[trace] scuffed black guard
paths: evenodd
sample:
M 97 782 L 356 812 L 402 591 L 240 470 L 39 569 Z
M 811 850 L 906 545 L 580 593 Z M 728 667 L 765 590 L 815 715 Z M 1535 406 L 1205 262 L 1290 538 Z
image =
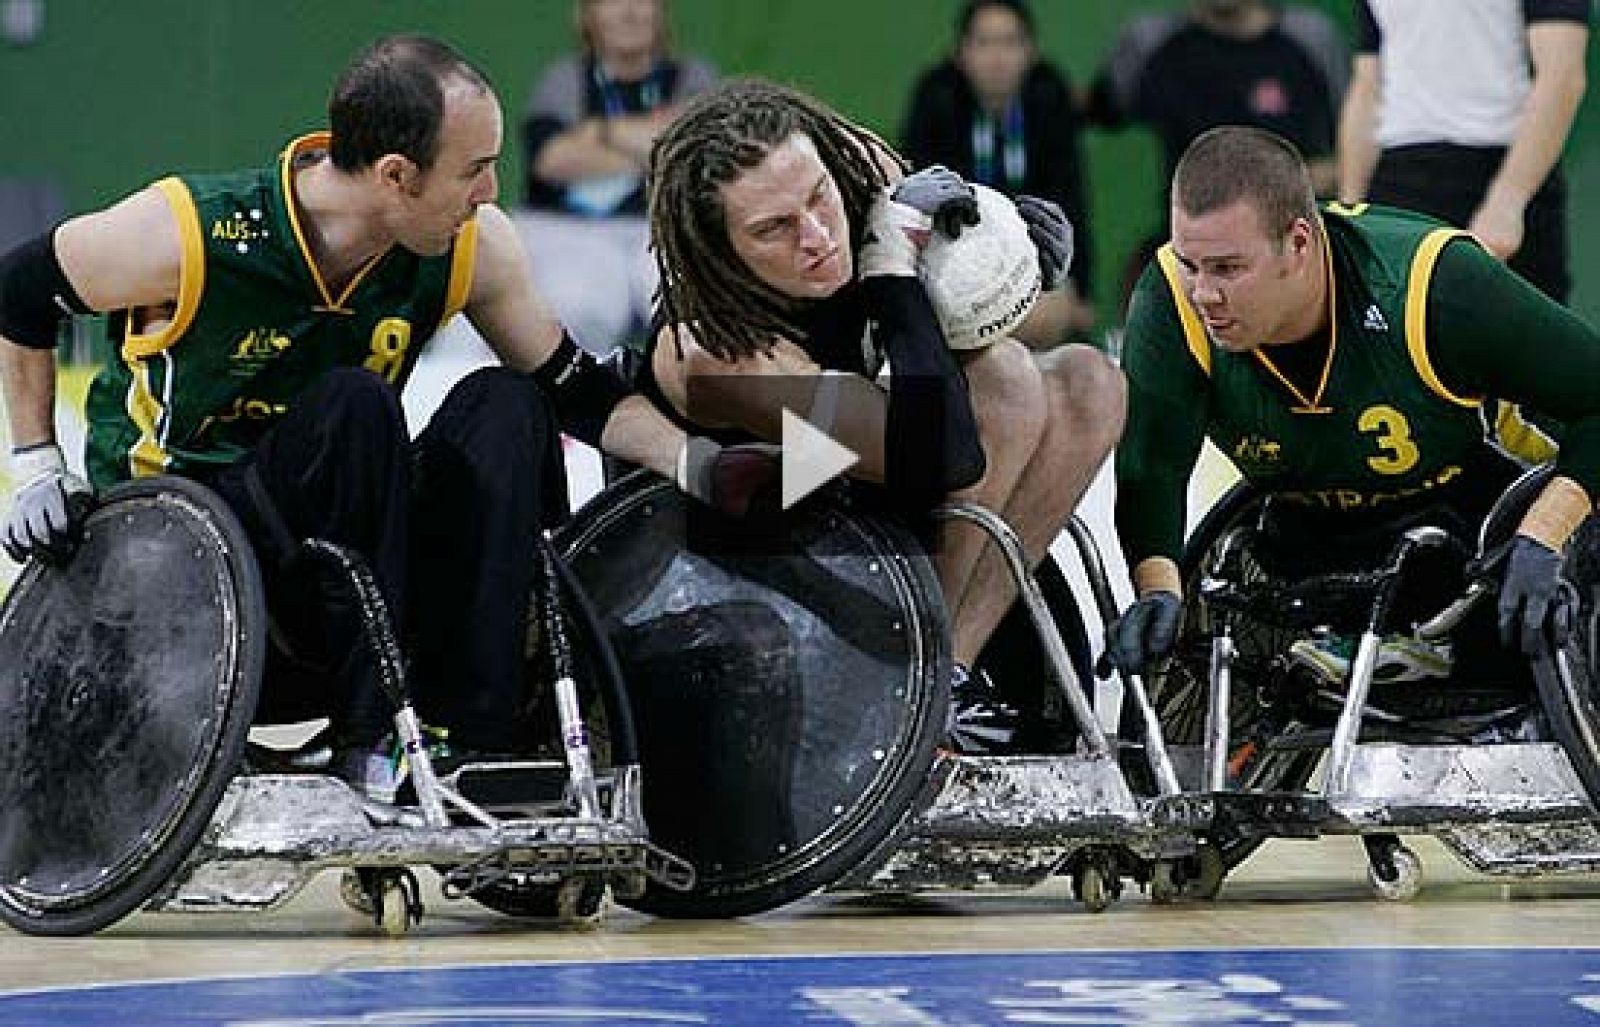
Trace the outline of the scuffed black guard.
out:
M 84 543 L 64 569 L 31 562 L 0 609 L 0 919 L 25 933 L 74 934 L 99 930 L 144 904 L 193 847 L 238 765 L 260 685 L 266 620 L 258 572 L 243 532 L 220 499 L 195 482 L 161 477 L 113 488 L 86 523 Z
M 689 859 L 698 871 L 696 888 L 682 894 L 653 886 L 630 904 L 653 914 L 694 917 L 736 916 L 774 908 L 828 884 L 881 843 L 924 786 L 946 715 L 949 661 L 945 610 L 928 558 L 909 536 L 887 522 L 850 511 L 833 498 L 811 501 L 784 515 L 736 522 L 710 513 L 661 480 L 640 473 L 617 484 L 586 507 L 563 534 L 563 548 L 616 648 L 631 701 L 641 751 L 644 811 L 653 842 Z

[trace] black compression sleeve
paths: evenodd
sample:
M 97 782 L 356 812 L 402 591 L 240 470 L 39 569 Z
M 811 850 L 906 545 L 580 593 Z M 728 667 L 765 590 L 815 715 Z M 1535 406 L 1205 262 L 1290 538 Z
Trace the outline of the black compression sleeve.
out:
M 57 345 L 60 323 L 63 317 L 90 312 L 62 270 L 53 248 L 53 230 L 18 246 L 0 259 L 0 334 L 19 345 L 36 349 L 51 349 Z
M 554 354 L 532 374 L 554 404 L 559 422 L 564 431 L 598 449 L 604 428 L 614 409 L 632 391 L 616 369 L 600 362 L 577 346 L 570 336 L 565 333 Z
M 1450 242 L 1442 251 L 1429 286 L 1427 314 L 1427 352 L 1443 385 L 1462 398 L 1488 396 L 1513 401 L 1563 422 L 1558 470 L 1579 482 L 1592 497 L 1600 498 L 1600 335 L 1577 315 L 1549 299 L 1471 241 L 1463 239 Z
M 885 483 L 895 501 L 911 508 L 928 507 L 941 501 L 950 493 L 978 482 L 987 467 L 964 375 L 946 345 L 934 311 L 920 282 L 913 277 L 877 276 L 863 282 L 869 312 L 877 324 L 877 338 L 887 355 L 891 366 L 885 445 Z

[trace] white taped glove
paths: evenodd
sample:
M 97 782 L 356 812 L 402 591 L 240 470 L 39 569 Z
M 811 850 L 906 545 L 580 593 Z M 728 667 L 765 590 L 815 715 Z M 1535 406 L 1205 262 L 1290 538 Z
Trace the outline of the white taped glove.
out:
M 93 505 L 93 492 L 88 483 L 67 469 L 63 455 L 58 445 L 47 443 L 14 451 L 11 460 L 12 475 L 18 484 L 12 505 L 5 518 L 0 544 L 13 560 L 22 563 L 35 556 L 57 563 L 69 560 L 81 537 L 82 523 Z

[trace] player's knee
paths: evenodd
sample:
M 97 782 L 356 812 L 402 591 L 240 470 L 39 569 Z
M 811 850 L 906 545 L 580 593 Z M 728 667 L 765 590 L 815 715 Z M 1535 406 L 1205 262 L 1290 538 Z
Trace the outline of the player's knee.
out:
M 402 407 L 396 389 L 379 374 L 364 368 L 338 368 L 327 372 L 310 400 L 318 406 L 321 417 L 339 433 L 358 433 L 366 437 L 404 440 L 408 437 Z
M 1014 340 L 1004 339 L 987 348 L 974 360 L 966 364 L 965 368 L 973 402 L 981 417 L 985 410 L 992 411 L 1008 433 L 1025 434 L 1028 425 L 1033 423 L 1037 430 L 1042 430 L 1047 410 L 1047 396 L 1040 368 L 1029 350 Z
M 541 447 L 556 430 L 553 410 L 549 400 L 531 375 L 505 367 L 492 366 L 478 369 L 464 377 L 451 391 L 441 409 L 450 434 L 464 439 L 476 437 L 510 444 L 514 449 Z
M 1125 379 L 1119 368 L 1102 353 L 1089 346 L 1069 345 L 1050 352 L 1040 362 L 1046 380 L 1060 398 L 1060 408 L 1081 437 L 1088 438 L 1109 449 L 1119 440 L 1126 417 L 1127 392 Z

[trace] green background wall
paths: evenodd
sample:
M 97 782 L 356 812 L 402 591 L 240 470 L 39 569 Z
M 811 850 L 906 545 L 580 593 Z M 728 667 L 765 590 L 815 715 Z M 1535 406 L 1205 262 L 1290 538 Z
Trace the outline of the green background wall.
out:
M 522 171 L 514 124 L 541 63 L 571 44 L 571 0 L 45 0 L 45 29 L 38 43 L 25 48 L 0 46 L 0 175 L 43 174 L 61 181 L 73 210 L 97 206 L 171 170 L 227 168 L 264 161 L 288 136 L 319 124 L 330 79 L 353 51 L 376 35 L 398 30 L 426 31 L 454 41 L 492 75 L 509 114 L 503 198 L 512 200 Z M 918 70 L 947 51 L 958 0 L 674 0 L 677 37 L 728 72 L 760 73 L 805 87 L 893 137 L 904 98 Z M 1135 239 L 1151 229 L 1157 213 L 1155 147 L 1142 133 L 1092 134 L 1088 148 L 1100 299 L 1107 309 L 1120 262 Z M 1078 82 L 1088 80 L 1121 23 L 1134 12 L 1177 6 L 1177 0 L 1035 0 L 1043 49 Z M 1600 126 L 1591 97 L 1567 157 L 1573 188 L 1576 306 L 1600 321 L 1599 247 L 1589 226 L 1600 222 Z M 1320 0 L 1316 5 L 1348 25 L 1345 0 Z

